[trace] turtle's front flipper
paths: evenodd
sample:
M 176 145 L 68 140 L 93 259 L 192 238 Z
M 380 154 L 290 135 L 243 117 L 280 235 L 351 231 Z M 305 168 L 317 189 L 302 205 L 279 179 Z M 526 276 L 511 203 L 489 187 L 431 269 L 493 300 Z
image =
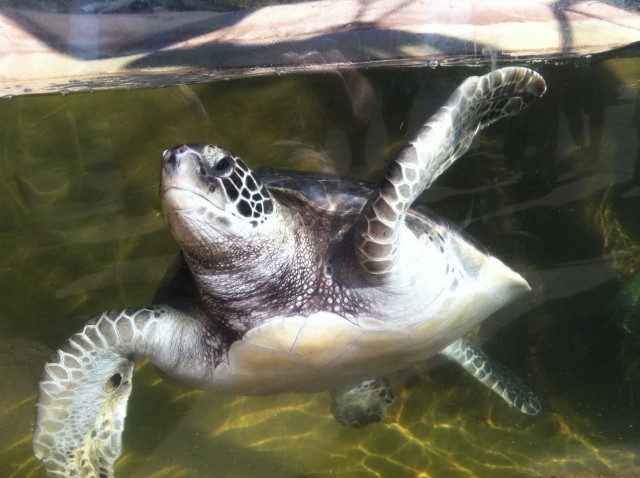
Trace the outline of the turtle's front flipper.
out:
M 206 354 L 200 356 L 199 366 L 193 366 L 194 355 L 203 352 L 199 348 L 203 334 L 199 322 L 168 307 L 152 307 L 109 311 L 89 322 L 81 332 L 75 334 L 47 362 L 40 382 L 33 445 L 36 456 L 43 461 L 50 477 L 66 478 L 71 476 L 101 478 L 113 477 L 113 467 L 121 452 L 121 435 L 123 430 L 127 403 L 131 390 L 135 354 L 147 355 L 152 362 L 170 376 L 198 385 L 207 379 L 211 369 L 205 361 Z
M 480 129 L 502 118 L 515 115 L 544 93 L 546 88 L 543 78 L 532 70 L 518 67 L 507 67 L 476 78 L 472 76 L 463 82 L 449 99 L 418 132 L 414 139 L 400 151 L 391 163 L 378 189 L 373 192 L 354 227 L 354 236 L 356 256 L 366 278 L 371 282 L 384 281 L 392 271 L 396 261 L 399 232 L 403 224 L 408 209 L 418 196 L 445 170 L 458 158 L 467 151 L 474 137 Z
M 444 349 L 441 354 L 445 356 L 458 364 L 481 383 L 500 396 L 504 401 L 524 414 L 535 415 L 541 410 L 541 405 L 537 397 L 531 392 L 523 381 L 504 366 L 492 360 L 481 350 L 470 342 L 464 339 L 459 339 Z

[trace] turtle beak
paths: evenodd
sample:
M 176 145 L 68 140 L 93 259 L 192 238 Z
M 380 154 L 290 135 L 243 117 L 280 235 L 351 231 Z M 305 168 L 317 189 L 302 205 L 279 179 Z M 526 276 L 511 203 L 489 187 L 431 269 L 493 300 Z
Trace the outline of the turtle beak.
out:
M 207 174 L 206 166 L 203 162 L 201 150 L 208 145 L 190 144 L 182 144 L 166 150 L 162 154 L 163 160 L 160 185 L 160 193 L 165 211 L 189 209 L 205 201 L 211 203 L 214 207 L 224 210 L 229 201 L 220 185 L 220 179 L 214 174 Z
M 162 154 L 163 160 L 163 169 L 165 174 L 172 174 L 178 164 L 178 159 L 175 153 L 175 148 L 173 149 L 169 149 L 165 150 Z
M 178 169 L 185 154 L 187 154 L 192 151 L 185 145 L 180 145 L 166 150 L 162 153 L 163 161 L 163 176 L 167 177 L 171 177 L 176 171 Z
M 161 194 L 173 187 L 183 187 L 189 189 L 197 190 L 202 188 L 197 179 L 200 175 L 201 167 L 198 152 L 189 147 L 189 145 L 181 145 L 165 150 L 162 154 Z

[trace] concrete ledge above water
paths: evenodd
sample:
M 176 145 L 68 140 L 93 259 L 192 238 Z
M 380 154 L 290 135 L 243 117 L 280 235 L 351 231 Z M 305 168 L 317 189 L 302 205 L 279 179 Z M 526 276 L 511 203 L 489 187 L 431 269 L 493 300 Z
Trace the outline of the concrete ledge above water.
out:
M 21 9 L 0 8 L 0 96 L 165 86 L 233 77 L 320 70 L 344 67 L 478 65 L 493 61 L 512 62 L 563 60 L 600 54 L 640 42 L 640 14 L 622 0 L 618 2 L 531 0 L 508 1 L 458 0 L 322 0 L 313 2 L 258 7 L 226 12 L 180 12 L 97 14 L 51 13 Z

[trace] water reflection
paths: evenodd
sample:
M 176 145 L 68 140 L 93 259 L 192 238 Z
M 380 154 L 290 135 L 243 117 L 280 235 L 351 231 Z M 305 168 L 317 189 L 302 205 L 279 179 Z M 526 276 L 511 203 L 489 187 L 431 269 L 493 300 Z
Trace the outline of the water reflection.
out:
M 533 418 L 517 414 L 449 364 L 408 379 L 401 400 L 386 424 L 351 431 L 333 422 L 326 395 L 285 395 L 261 398 L 229 397 L 195 392 L 161 382 L 149 364 L 139 366 L 125 434 L 125 455 L 117 470 L 120 477 L 285 476 L 511 477 L 575 471 L 604 473 L 637 465 L 640 385 L 638 282 L 638 152 L 638 60 L 616 60 L 593 66 L 545 67 L 550 90 L 540 106 L 483 134 L 470 154 L 451 168 L 424 197 L 434 209 L 462 226 L 531 282 L 534 292 L 487 322 L 476 335 L 487 351 L 524 377 L 544 402 L 543 414 Z M 177 249 L 163 223 L 157 196 L 161 150 L 181 142 L 213 141 L 237 152 L 253 165 L 335 171 L 375 180 L 391 154 L 432 112 L 469 70 L 334 71 L 323 75 L 261 78 L 161 90 L 21 98 L 0 102 L 0 129 L 2 133 L 0 235 L 6 253 L 0 257 L 0 288 L 3 292 L 0 359 L 5 386 L 1 395 L 0 476 L 43 476 L 43 469 L 31 454 L 30 436 L 36 383 L 45 357 L 93 314 L 111 307 L 147 304 Z

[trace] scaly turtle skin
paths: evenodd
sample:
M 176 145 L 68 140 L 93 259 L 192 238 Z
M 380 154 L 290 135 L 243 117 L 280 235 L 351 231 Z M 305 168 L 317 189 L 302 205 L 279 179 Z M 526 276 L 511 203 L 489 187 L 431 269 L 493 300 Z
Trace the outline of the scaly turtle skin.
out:
M 34 441 L 35 454 L 44 462 L 50 476 L 112 477 L 114 464 L 121 452 L 121 437 L 132 378 L 134 355 L 147 356 L 164 374 L 201 389 L 234 394 L 334 391 L 334 414 L 344 422 L 359 426 L 380 418 L 368 412 L 392 399 L 383 376 L 419 363 L 441 353 L 455 360 L 524 413 L 537 413 L 540 405 L 530 392 L 502 368 L 493 366 L 462 337 L 501 306 L 530 289 L 525 280 L 497 259 L 480 250 L 445 222 L 420 208 L 410 209 L 413 202 L 470 144 L 478 130 L 503 117 L 515 115 L 545 91 L 544 79 L 531 70 L 511 67 L 465 80 L 441 109 L 419 131 L 417 135 L 393 160 L 379 186 L 371 190 L 356 182 L 285 175 L 261 179 L 232 153 L 213 145 L 181 145 L 163 153 L 161 191 L 163 210 L 188 266 L 187 278 L 164 287 L 165 302 L 157 306 L 108 311 L 92 320 L 47 362 L 40 385 Z M 175 289 L 182 290 L 182 300 L 173 298 Z M 371 390 L 381 399 L 371 399 Z

